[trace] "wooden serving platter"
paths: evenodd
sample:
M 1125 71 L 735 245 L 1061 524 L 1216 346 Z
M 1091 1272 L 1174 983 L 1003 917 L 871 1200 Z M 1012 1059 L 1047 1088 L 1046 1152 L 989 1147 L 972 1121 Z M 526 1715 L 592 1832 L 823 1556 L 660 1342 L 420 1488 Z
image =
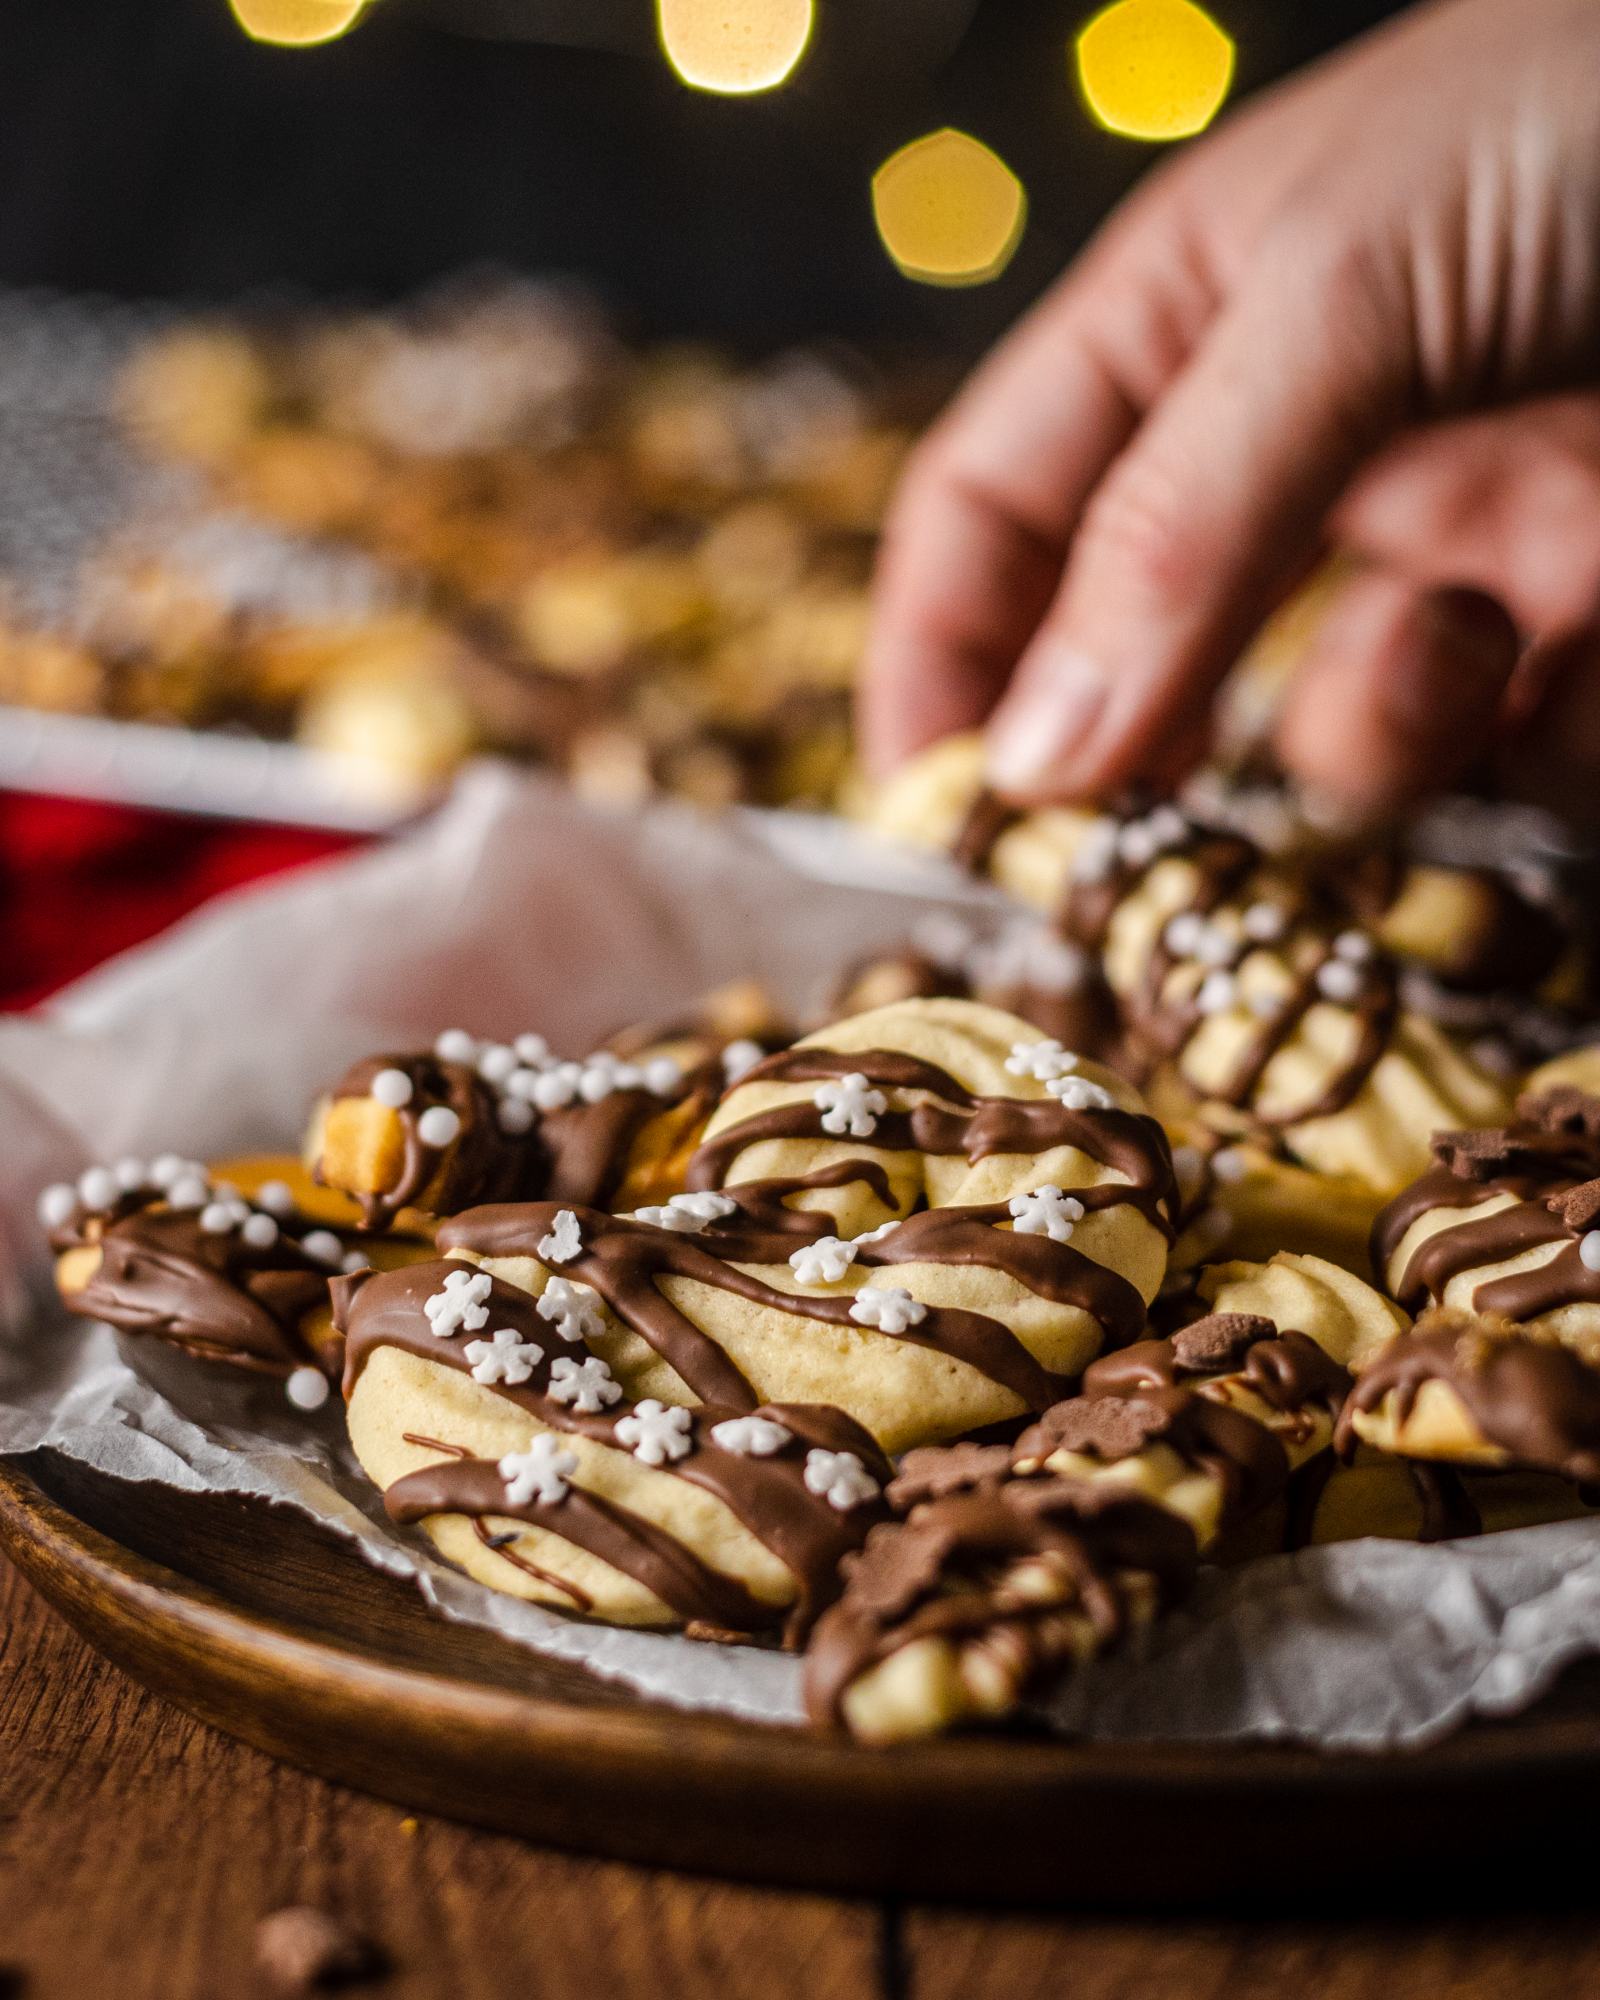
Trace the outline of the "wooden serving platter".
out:
M 1589 1805 L 1600 1777 L 1600 1669 L 1573 1674 L 1547 1703 L 1517 1723 L 1477 1726 L 1426 1752 L 1387 1757 L 1329 1756 L 1299 1749 L 1077 1745 L 1014 1733 L 873 1752 L 804 1733 L 682 1713 L 494 1636 L 438 1621 L 409 1587 L 375 1572 L 335 1539 L 287 1509 L 113 1482 L 59 1458 L 0 1463 L 0 1548 L 76 1629 L 133 1677 L 223 1730 L 299 1766 L 409 1806 L 609 1857 L 843 1892 L 1131 1907 L 1233 1904 L 1339 1908 L 1462 1889 L 1536 1853 L 1542 1871 L 1559 1868 L 1558 1816 Z

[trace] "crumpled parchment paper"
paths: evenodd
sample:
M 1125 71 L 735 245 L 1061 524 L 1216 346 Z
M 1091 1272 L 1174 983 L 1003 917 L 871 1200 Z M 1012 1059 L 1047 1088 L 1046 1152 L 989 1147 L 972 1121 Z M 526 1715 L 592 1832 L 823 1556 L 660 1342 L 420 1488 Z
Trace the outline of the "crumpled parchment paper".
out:
M 309 1099 L 353 1057 L 384 1045 L 423 1044 L 447 1024 L 501 1036 L 532 1028 L 575 1055 L 627 1020 L 666 1016 L 712 985 L 753 974 L 803 1008 L 853 956 L 902 941 L 921 918 L 957 907 L 986 921 L 995 903 L 939 866 L 891 856 L 835 823 L 774 814 L 706 821 L 679 807 L 619 818 L 584 808 L 556 787 L 485 766 L 432 822 L 382 849 L 233 897 L 81 983 L 44 1017 L 0 1024 L 0 1454 L 53 1448 L 117 1478 L 261 1496 L 297 1507 L 356 1543 L 366 1560 L 415 1584 L 443 1617 L 482 1626 L 684 1706 L 785 1723 L 800 1718 L 797 1662 L 778 1653 L 591 1626 L 491 1592 L 440 1564 L 420 1535 L 394 1530 L 343 1443 L 337 1404 L 309 1420 L 289 1410 L 275 1386 L 236 1380 L 59 1313 L 33 1211 L 38 1188 L 100 1158 L 173 1149 L 202 1156 L 297 1144 Z M 1569 1661 L 1600 1649 L 1600 1525 L 1573 1521 L 1431 1548 L 1362 1540 L 1212 1574 L 1190 1607 L 1165 1622 L 1140 1657 L 1107 1660 L 1078 1675 L 1048 1711 L 1060 1727 L 1098 1738 L 1291 1739 L 1371 1749 L 1437 1738 L 1472 1715 L 1510 1713 L 1534 1699 Z

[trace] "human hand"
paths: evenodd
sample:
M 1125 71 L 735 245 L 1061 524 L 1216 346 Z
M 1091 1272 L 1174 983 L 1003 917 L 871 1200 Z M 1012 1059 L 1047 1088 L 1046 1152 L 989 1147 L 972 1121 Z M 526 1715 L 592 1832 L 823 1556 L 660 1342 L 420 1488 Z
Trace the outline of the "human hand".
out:
M 1600 807 L 1600 396 L 1548 393 L 1597 375 L 1600 332 L 1600 9 L 1590 0 L 1451 0 L 1420 9 L 1270 94 L 1152 176 L 984 366 L 914 456 L 886 530 L 863 695 L 863 741 L 878 769 L 988 715 L 991 778 L 1019 799 L 1093 795 L 1137 778 L 1172 779 L 1202 752 L 1215 688 L 1261 619 L 1330 540 L 1360 549 L 1378 564 L 1347 589 L 1291 688 L 1279 735 L 1285 763 L 1324 793 L 1371 812 L 1458 777 L 1494 740 L 1512 782 L 1532 776 L 1555 805 Z

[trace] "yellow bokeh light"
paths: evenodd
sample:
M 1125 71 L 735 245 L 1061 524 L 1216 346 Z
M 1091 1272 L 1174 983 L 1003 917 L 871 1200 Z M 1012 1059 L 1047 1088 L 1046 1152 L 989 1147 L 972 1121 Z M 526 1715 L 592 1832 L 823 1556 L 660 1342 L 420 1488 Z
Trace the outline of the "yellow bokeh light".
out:
M 353 27 L 363 11 L 367 0 L 229 0 L 230 8 L 239 26 L 253 40 L 281 47 L 309 47 L 332 42 Z
M 873 175 L 872 196 L 877 230 L 891 258 L 904 275 L 928 283 L 954 286 L 982 284 L 999 275 L 1011 259 L 1026 226 L 1027 198 L 1021 181 L 995 152 L 968 134 L 947 127 L 918 139 L 896 151 Z
M 662 47 L 677 76 L 692 87 L 722 94 L 741 95 L 769 90 L 784 82 L 797 66 L 810 41 L 814 23 L 814 0 L 657 0 L 658 30 Z
M 1083 96 L 1095 120 L 1113 132 L 1144 140 L 1166 142 L 1193 136 L 1209 124 L 1226 99 L 1234 75 L 1235 43 L 1194 0 L 1117 0 L 1086 24 L 1076 42 L 1077 73 Z

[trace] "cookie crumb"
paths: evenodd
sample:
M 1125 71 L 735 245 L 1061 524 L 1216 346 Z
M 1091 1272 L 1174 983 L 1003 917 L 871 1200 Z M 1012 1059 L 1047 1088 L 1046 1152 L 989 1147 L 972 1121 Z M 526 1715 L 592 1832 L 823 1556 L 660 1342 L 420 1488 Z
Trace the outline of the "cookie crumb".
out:
M 382 1956 L 368 1938 L 341 1920 L 311 1906 L 289 1906 L 273 1912 L 258 1923 L 255 1934 L 256 1967 L 283 1993 L 312 1993 L 372 1978 L 384 1971 Z

